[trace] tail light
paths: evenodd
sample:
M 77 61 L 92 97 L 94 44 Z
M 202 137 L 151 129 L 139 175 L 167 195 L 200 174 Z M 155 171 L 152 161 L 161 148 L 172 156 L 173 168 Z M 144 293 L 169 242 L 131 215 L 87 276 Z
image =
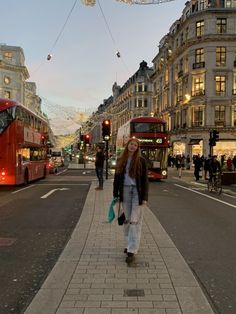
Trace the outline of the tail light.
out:
M 5 181 L 6 173 L 7 172 L 3 169 L 2 169 L 0 174 L 2 175 L 0 177 L 1 181 Z

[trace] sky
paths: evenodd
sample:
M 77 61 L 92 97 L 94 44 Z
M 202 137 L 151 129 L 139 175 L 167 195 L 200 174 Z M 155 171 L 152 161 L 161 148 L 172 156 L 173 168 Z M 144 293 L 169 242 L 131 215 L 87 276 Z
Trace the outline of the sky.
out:
M 94 7 L 86 6 L 78 0 L 70 16 L 69 15 L 76 0 L 12 0 L 1 2 L 1 12 L 0 27 L 1 31 L 0 42 L 6 44 L 23 48 L 25 56 L 25 63 L 30 75 L 29 81 L 35 82 L 37 87 L 37 93 L 47 105 L 56 104 L 67 107 L 73 107 L 86 112 L 95 111 L 102 102 L 112 94 L 112 85 L 116 82 L 121 86 L 138 70 L 140 62 L 144 59 L 150 67 L 154 58 L 158 52 L 158 46 L 162 37 L 168 33 L 170 27 L 181 15 L 186 1 L 176 0 L 160 4 L 144 5 L 130 5 L 114 0 L 99 0 L 100 7 L 98 1 Z M 48 62 L 47 57 L 50 52 L 53 57 Z M 116 57 L 116 51 L 120 52 L 121 58 Z

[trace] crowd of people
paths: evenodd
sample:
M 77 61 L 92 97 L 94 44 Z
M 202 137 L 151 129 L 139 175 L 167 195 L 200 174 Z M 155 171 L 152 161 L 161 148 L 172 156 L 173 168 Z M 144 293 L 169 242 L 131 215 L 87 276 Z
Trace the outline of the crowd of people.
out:
M 176 167 L 178 174 L 179 178 L 181 178 L 182 170 L 187 169 L 188 171 L 191 167 L 191 163 L 194 167 L 194 175 L 197 182 L 202 176 L 206 180 L 212 178 L 212 173 L 219 172 L 223 169 L 226 171 L 236 171 L 236 155 L 232 158 L 229 156 L 227 159 L 225 155 L 221 155 L 219 159 L 217 155 L 205 157 L 198 155 L 194 155 L 191 162 L 190 156 L 180 155 L 174 155 L 176 156 L 168 155 L 168 167 Z

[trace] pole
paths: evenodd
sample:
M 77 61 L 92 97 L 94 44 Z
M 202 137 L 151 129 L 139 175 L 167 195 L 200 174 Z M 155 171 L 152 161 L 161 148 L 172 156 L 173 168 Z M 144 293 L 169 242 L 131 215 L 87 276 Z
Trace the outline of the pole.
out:
M 106 145 L 106 149 L 105 147 L 106 151 L 105 153 L 106 167 L 106 179 L 108 179 L 108 140 L 105 140 Z

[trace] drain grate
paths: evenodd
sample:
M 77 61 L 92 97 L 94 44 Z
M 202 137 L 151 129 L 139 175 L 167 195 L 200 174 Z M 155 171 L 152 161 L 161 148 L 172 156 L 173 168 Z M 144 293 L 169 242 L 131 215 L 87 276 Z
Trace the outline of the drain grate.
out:
M 124 296 L 127 297 L 134 297 L 141 296 L 145 296 L 144 291 L 143 289 L 126 289 L 128 290 L 124 290 Z
M 0 247 L 5 246 L 10 246 L 16 242 L 16 238 L 0 238 Z

